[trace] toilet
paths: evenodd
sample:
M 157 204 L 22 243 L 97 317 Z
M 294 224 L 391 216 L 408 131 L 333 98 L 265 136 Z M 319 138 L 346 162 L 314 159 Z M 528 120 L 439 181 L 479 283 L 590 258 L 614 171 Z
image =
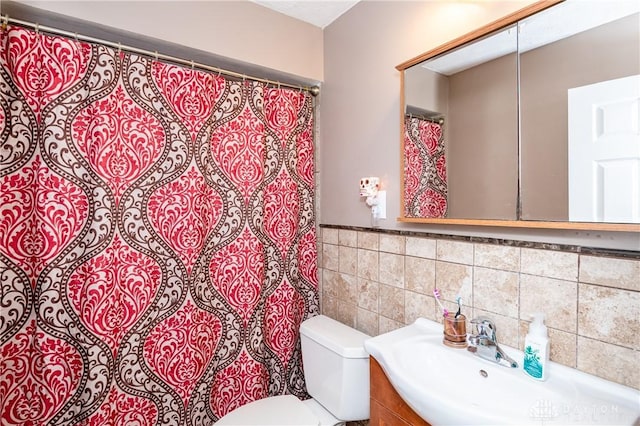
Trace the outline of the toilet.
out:
M 319 315 L 302 322 L 300 330 L 304 374 L 308 393 L 313 398 L 303 401 L 292 395 L 270 397 L 252 402 L 232 411 L 217 421 L 214 426 L 265 425 L 328 426 L 342 425 L 346 422 L 369 419 L 369 356 L 364 347 L 364 342 L 369 336 L 345 325 L 326 316 Z

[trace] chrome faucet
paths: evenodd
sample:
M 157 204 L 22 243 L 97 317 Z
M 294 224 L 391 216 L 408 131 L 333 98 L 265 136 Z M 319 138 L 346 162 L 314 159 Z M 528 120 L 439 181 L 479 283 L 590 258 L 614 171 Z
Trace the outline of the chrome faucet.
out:
M 513 368 L 517 368 L 518 364 L 505 353 L 498 345 L 496 335 L 496 326 L 489 318 L 483 317 L 479 317 L 471 320 L 471 324 L 475 326 L 476 334 L 468 334 L 467 341 L 469 345 L 467 349 L 482 358 Z

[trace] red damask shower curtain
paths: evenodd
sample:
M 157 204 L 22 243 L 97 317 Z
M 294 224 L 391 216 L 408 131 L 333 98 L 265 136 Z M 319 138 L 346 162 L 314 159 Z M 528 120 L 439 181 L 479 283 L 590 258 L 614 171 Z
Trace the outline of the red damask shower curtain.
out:
M 407 115 L 405 116 L 404 131 L 404 213 L 406 217 L 437 218 L 446 217 L 448 188 L 447 183 L 445 149 L 441 124 Z
M 107 48 L 10 26 L 1 34 L 0 115 L 0 416 L 3 425 L 206 425 L 240 405 L 266 396 L 289 393 L 305 397 L 298 330 L 300 322 L 318 312 L 315 235 L 312 101 L 307 93 L 238 81 Z

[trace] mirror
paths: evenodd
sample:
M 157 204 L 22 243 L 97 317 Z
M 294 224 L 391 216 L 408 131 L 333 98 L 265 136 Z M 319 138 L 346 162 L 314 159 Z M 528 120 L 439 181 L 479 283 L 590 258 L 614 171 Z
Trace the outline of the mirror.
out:
M 568 0 L 563 2 L 538 2 L 525 9 L 402 64 L 403 127 L 402 144 L 403 174 L 402 221 L 534 227 L 601 229 L 640 231 L 640 170 L 640 31 L 640 7 L 637 1 L 625 0 L 586 2 Z M 623 154 L 617 146 L 628 146 Z

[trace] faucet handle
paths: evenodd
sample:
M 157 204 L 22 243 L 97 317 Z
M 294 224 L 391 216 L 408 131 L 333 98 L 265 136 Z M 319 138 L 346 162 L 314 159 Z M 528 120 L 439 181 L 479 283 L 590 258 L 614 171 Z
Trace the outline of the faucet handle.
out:
M 486 336 L 495 342 L 496 338 L 496 327 L 492 320 L 487 317 L 482 316 L 473 319 L 469 322 L 475 326 L 478 336 Z
M 496 335 L 496 327 L 492 320 L 486 317 L 481 316 L 473 319 L 470 321 L 476 328 L 477 335 L 469 335 L 467 340 L 469 344 L 467 349 L 472 352 L 481 357 L 501 364 L 510 366 L 512 368 L 517 368 L 518 364 L 505 353 L 498 345 Z

